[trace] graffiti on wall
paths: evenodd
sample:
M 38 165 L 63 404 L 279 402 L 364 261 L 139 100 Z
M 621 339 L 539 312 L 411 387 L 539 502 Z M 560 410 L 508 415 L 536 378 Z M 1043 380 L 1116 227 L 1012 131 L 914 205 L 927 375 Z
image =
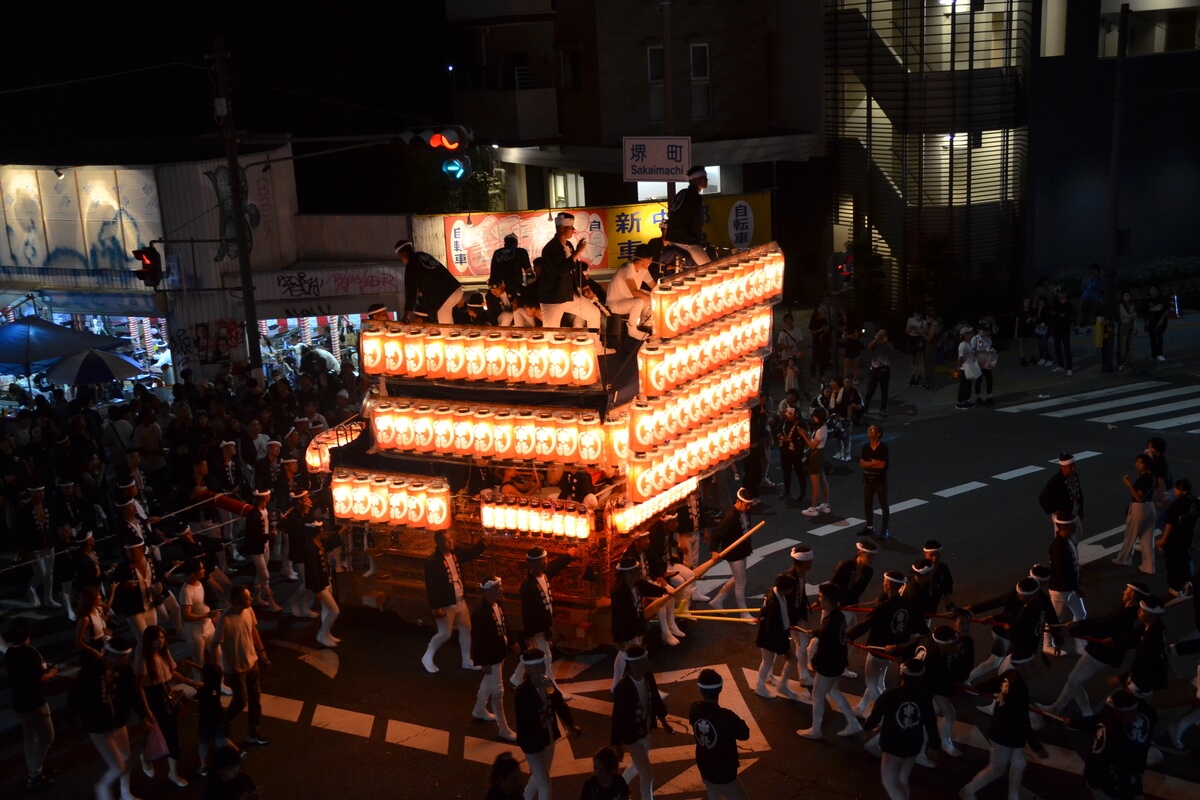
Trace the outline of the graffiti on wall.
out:
M 232 189 L 228 167 L 220 166 L 204 173 L 211 183 L 218 202 L 219 226 L 221 242 L 213 260 L 217 262 L 227 259 L 232 260 L 239 258 L 237 239 L 238 230 L 237 219 L 234 209 Z M 249 189 L 244 168 L 240 168 L 242 197 L 247 223 L 246 235 L 247 255 L 253 250 L 253 231 L 260 225 L 261 217 L 259 208 L 254 204 L 249 202 Z

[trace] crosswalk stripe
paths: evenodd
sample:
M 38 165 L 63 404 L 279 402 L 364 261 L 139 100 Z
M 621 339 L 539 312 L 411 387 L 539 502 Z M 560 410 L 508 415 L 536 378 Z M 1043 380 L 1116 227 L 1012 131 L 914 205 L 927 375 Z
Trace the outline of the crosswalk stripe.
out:
M 1194 430 L 1190 430 L 1185 433 L 1192 434 L 1200 434 L 1200 429 L 1196 429 Z
M 1073 457 L 1076 462 L 1097 456 L 1102 455 L 1100 452 L 1094 451 L 1083 451 L 1073 454 Z M 1058 463 L 1058 458 L 1051 459 L 1046 463 Z
M 927 504 L 928 501 L 918 498 L 914 498 L 894 504 L 889 505 L 889 513 L 893 514 Z M 876 509 L 874 513 L 880 515 L 882 514 L 882 509 Z
M 1161 399 L 1200 392 L 1200 386 L 1187 386 L 1114 400 L 1045 413 L 1041 416 L 1056 418 L 1079 416 L 1124 406 L 1151 402 Z
M 821 537 L 834 533 L 842 531 L 864 524 L 865 520 L 853 517 L 850 517 L 843 520 L 815 528 L 808 531 L 810 535 Z
M 981 488 L 987 487 L 987 484 L 976 481 L 971 482 L 948 488 L 934 493 L 937 496 L 945 498 L 951 497 Z
M 1197 422 L 1200 422 L 1200 414 L 1193 414 L 1183 416 L 1170 418 L 1163 420 L 1158 420 L 1151 422 L 1139 424 L 1138 427 L 1159 430 L 1167 429 Z M 1199 431 L 1188 431 L 1188 433 L 1196 433 Z
M 1200 397 L 1161 405 L 1153 405 L 1145 408 L 1108 415 L 1100 417 L 1090 418 L 1086 421 L 1107 423 L 1123 421 L 1200 407 Z M 1182 422 L 1177 424 L 1186 424 L 1191 419 L 1184 417 Z M 1200 419 L 1200 415 L 1195 415 L 1195 419 Z
M 1030 465 L 992 476 L 993 479 L 1005 481 L 1042 471 L 1044 467 Z
M 1069 395 L 1018 405 L 1001 407 L 995 410 L 1008 413 L 1039 410 L 1069 403 L 1108 397 L 1118 394 L 1138 391 L 1168 384 L 1160 381 L 1145 381 L 1098 391 Z

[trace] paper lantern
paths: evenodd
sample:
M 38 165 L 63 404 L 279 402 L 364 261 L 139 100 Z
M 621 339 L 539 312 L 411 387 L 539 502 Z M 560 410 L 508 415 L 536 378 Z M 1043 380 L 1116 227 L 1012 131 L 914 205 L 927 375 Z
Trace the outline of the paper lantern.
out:
M 543 536 L 548 537 L 553 536 L 554 527 L 553 516 L 554 518 L 553 503 L 549 500 L 542 500 L 539 504 L 540 529 Z
M 427 488 L 425 483 L 421 481 L 411 481 L 408 486 L 407 498 L 408 506 L 408 525 L 412 527 L 426 527 L 426 496 Z
M 509 382 L 523 382 L 527 376 L 528 352 L 526 337 L 521 333 L 515 332 L 508 335 L 506 342 L 505 356 L 506 366 L 506 377 Z
M 540 512 L 541 506 L 541 501 L 536 498 L 529 499 L 528 524 L 528 532 L 531 536 L 538 537 L 542 534 L 541 516 Z
M 571 383 L 580 386 L 587 386 L 596 382 L 598 378 L 598 367 L 595 342 L 589 335 L 579 335 L 573 338 L 571 350 Z
M 428 405 L 420 405 L 413 409 L 414 443 L 414 449 L 419 452 L 432 452 L 434 448 L 434 432 L 433 428 L 434 416 L 433 408 Z
M 464 341 L 465 375 L 468 380 L 484 380 L 487 374 L 486 367 L 486 345 L 483 333 L 474 331 L 467 334 Z
M 383 362 L 382 371 L 389 375 L 402 375 L 406 373 L 406 368 L 404 352 L 404 331 L 397 329 L 389 329 L 384 335 L 382 344 Z
M 401 402 L 395 404 L 393 408 L 394 446 L 396 450 L 415 450 L 414 409 L 411 403 Z
M 557 440 L 557 422 L 553 413 L 549 412 L 542 412 L 537 414 L 534 436 L 534 456 L 543 459 L 553 459 Z
M 576 538 L 580 540 L 584 540 L 588 539 L 592 531 L 594 518 L 589 509 L 581 505 L 577 508 L 576 531 Z
M 365 477 L 358 477 L 353 480 L 351 485 L 352 495 L 352 504 L 350 518 L 357 521 L 368 521 L 370 517 L 370 497 L 371 493 L 369 480 Z
M 404 369 L 407 375 L 413 377 L 424 377 L 426 373 L 424 338 L 424 332 L 418 329 L 410 331 L 403 335 L 404 355 Z
M 466 339 L 460 331 L 452 331 L 445 336 L 445 377 L 450 380 L 463 380 L 467 378 L 466 363 Z
M 514 422 L 512 412 L 502 410 L 496 412 L 492 424 L 492 441 L 494 457 L 504 459 L 514 457 Z M 477 430 L 476 438 L 478 442 L 479 435 Z
M 572 540 L 576 538 L 576 519 L 572 509 L 564 508 L 561 512 L 563 523 L 563 538 Z
M 427 488 L 425 516 L 427 529 L 435 531 L 449 529 L 451 522 L 449 488 L 446 483 L 439 481 L 431 481 Z
M 371 375 L 378 375 L 383 373 L 385 368 L 384 353 L 384 331 L 378 325 L 364 325 L 360 339 L 361 359 L 364 372 Z
M 565 335 L 555 334 L 550 341 L 548 353 L 549 366 L 547 378 L 550 385 L 565 385 L 571 382 L 571 362 L 570 341 Z
M 529 499 L 522 497 L 517 500 L 517 507 L 515 521 L 516 531 L 523 533 L 529 533 Z
M 526 381 L 532 383 L 543 383 L 547 381 L 549 368 L 549 354 L 550 344 L 545 333 L 535 333 L 528 339 L 527 352 Z
M 438 406 L 434 412 L 433 417 L 433 451 L 443 454 L 449 454 L 453 451 L 454 437 L 453 419 L 454 411 L 450 406 Z
M 371 417 L 374 436 L 377 445 L 384 449 L 394 449 L 396 435 L 394 410 L 391 403 L 382 402 L 374 410 Z
M 495 510 L 493 494 L 490 490 L 486 490 L 480 493 L 480 502 L 481 525 L 486 529 L 490 529 L 495 528 Z
M 578 457 L 581 464 L 591 465 L 599 463 L 603 457 L 604 444 L 603 437 L 603 431 L 598 415 L 583 415 L 578 422 L 579 435 L 578 440 Z
M 494 455 L 495 449 L 495 415 L 491 410 L 482 409 L 473 413 L 473 452 L 476 457 L 489 457 Z
M 565 516 L 561 511 L 560 504 L 551 500 L 551 531 L 555 539 L 565 537 Z
M 329 446 L 327 441 L 318 436 L 309 443 L 305 451 L 305 464 L 310 474 L 329 472 Z
M 444 336 L 441 331 L 433 330 L 426 333 L 424 340 L 426 377 L 433 380 L 444 379 L 446 375 L 445 340 Z
M 331 485 L 333 501 L 333 512 L 336 518 L 349 519 L 352 515 L 352 477 L 347 473 L 342 472 L 334 475 Z
M 407 493 L 408 481 L 403 478 L 395 478 L 390 482 L 388 500 L 388 522 L 392 525 L 406 525 L 408 520 L 408 510 Z
M 656 396 L 667 391 L 667 375 L 665 369 L 665 359 L 666 355 L 663 349 L 657 346 L 649 345 L 643 345 L 639 350 L 637 355 L 639 371 L 641 393 L 648 396 Z
M 489 333 L 485 338 L 485 376 L 487 381 L 504 381 L 507 377 L 507 367 L 504 335 L 499 333 Z
M 460 407 L 453 413 L 453 452 L 458 456 L 471 457 L 474 453 L 474 413 L 471 407 Z
M 529 410 L 522 410 L 517 412 L 514 418 L 514 446 L 512 455 L 518 459 L 527 459 L 535 456 L 535 444 L 537 432 L 537 424 L 534 412 Z
M 608 467 L 623 468 L 630 454 L 630 420 L 628 414 L 620 414 L 606 420 L 604 424 L 604 432 L 605 462 Z
M 388 522 L 389 506 L 389 494 L 390 490 L 388 478 L 382 477 L 377 477 L 370 483 L 369 512 L 369 522 L 381 524 Z
M 504 530 L 515 531 L 517 523 L 517 508 L 518 510 L 517 498 L 513 497 L 505 497 L 503 508 L 503 522 L 501 526 Z
M 649 499 L 653 494 L 653 461 L 647 454 L 637 454 L 630 457 L 628 464 L 628 473 L 627 490 L 631 498 L 638 502 L 643 502 Z
M 562 463 L 570 463 L 577 459 L 579 450 L 579 432 L 577 419 L 575 413 L 565 412 L 558 415 L 558 424 L 556 434 L 555 458 Z
M 634 452 L 644 453 L 654 448 L 656 442 L 655 435 L 654 408 L 648 401 L 637 401 L 632 404 L 629 423 L 630 427 L 630 447 Z

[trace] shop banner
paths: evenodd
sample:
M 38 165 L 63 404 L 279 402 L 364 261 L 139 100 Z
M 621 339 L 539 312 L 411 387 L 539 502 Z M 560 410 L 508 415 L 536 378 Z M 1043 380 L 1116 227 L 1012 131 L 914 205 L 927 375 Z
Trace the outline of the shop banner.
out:
M 503 246 L 504 235 L 515 233 L 534 259 L 555 234 L 553 218 L 558 211 L 567 211 L 575 216 L 575 242 L 586 238 L 585 258 L 594 270 L 615 269 L 632 257 L 636 246 L 660 235 L 659 224 L 668 217 L 664 204 L 652 202 L 632 205 L 586 208 L 444 216 L 446 250 L 443 261 L 457 276 L 488 277 L 492 253 Z M 719 250 L 744 249 L 772 241 L 770 192 L 737 195 L 716 195 L 704 197 L 706 242 Z

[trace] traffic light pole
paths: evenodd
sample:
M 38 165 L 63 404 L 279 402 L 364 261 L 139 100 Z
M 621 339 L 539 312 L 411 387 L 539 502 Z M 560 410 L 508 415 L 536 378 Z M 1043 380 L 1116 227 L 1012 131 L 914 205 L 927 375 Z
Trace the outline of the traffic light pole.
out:
M 225 105 L 221 115 L 222 137 L 226 150 L 238 256 L 242 295 L 246 341 L 251 370 L 263 371 L 258 318 L 246 227 L 247 222 L 243 191 L 243 185 L 237 150 L 237 134 L 229 88 L 229 55 L 224 49 L 222 37 L 214 39 L 214 65 L 220 101 Z

